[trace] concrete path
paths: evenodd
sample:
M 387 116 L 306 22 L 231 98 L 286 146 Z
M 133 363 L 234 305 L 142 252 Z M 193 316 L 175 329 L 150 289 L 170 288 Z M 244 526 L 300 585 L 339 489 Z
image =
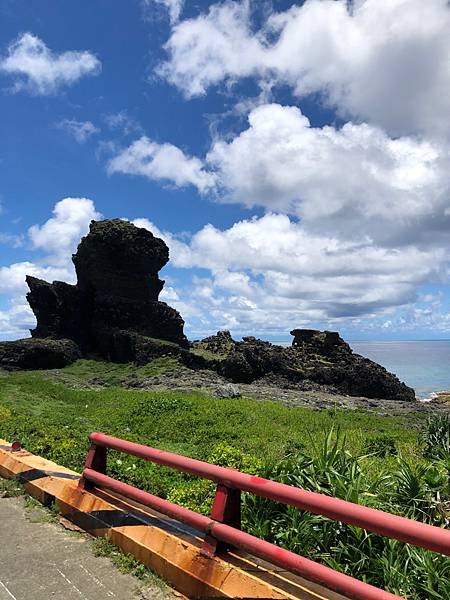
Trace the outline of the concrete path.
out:
M 42 514 L 46 514 L 43 509 L 33 509 L 31 516 L 24 506 L 24 498 L 0 498 L 0 600 L 165 600 L 176 597 L 158 589 L 139 589 L 140 581 L 133 576 L 120 573 L 107 558 L 95 557 L 90 548 L 90 542 L 87 536 L 71 534 L 63 529 L 60 525 L 42 522 Z M 41 512 L 41 522 L 32 522 L 38 519 Z

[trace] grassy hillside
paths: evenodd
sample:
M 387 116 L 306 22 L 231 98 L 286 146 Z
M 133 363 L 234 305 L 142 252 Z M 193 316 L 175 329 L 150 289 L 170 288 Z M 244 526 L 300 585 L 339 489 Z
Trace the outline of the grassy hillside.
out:
M 0 437 L 20 439 L 27 449 L 78 471 L 82 469 L 88 445 L 86 436 L 94 430 L 276 479 L 441 525 L 447 517 L 449 460 L 446 451 L 436 452 L 445 429 L 433 428 L 433 444 L 424 445 L 421 432 L 424 422 L 421 416 L 388 418 L 362 412 L 333 410 L 315 411 L 303 408 L 289 408 L 279 403 L 246 399 L 218 399 L 198 393 L 154 392 L 120 387 L 120 382 L 130 378 L 137 380 L 179 368 L 172 358 L 162 358 L 144 367 L 83 360 L 61 371 L 0 373 Z M 247 530 L 354 575 L 414 599 L 450 597 L 450 560 L 397 543 L 386 542 L 377 536 L 251 497 L 244 497 L 244 521 Z M 208 512 L 214 489 L 211 484 L 122 455 L 111 454 L 107 468 L 114 476 L 197 510 Z
M 0 372 L 0 399 L 1 411 L 0 432 L 9 437 L 18 435 L 31 451 L 38 439 L 48 438 L 48 452 L 56 456 L 58 443 L 51 444 L 52 435 L 65 440 L 84 456 L 89 431 L 97 430 L 204 459 L 216 444 L 225 441 L 260 458 L 280 459 L 291 447 L 309 447 L 333 426 L 346 434 L 348 448 L 360 452 L 371 437 L 390 436 L 404 455 L 411 456 L 416 452 L 418 430 L 398 418 L 385 418 L 358 411 L 313 411 L 303 408 L 288 408 L 280 403 L 247 399 L 219 399 L 206 396 L 201 393 L 155 392 L 123 388 L 119 385 L 122 380 L 130 378 L 137 380 L 177 368 L 176 360 L 163 357 L 143 367 L 84 360 L 58 371 Z M 61 456 L 61 460 L 70 461 L 69 467 L 80 469 L 83 461 L 74 454 Z

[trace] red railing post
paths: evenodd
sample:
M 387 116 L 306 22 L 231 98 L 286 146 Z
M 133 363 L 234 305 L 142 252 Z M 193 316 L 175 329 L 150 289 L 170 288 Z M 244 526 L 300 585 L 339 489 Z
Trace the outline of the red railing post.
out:
M 91 443 L 86 459 L 85 468 L 92 469 L 105 475 L 107 471 L 107 448 L 103 446 L 99 446 L 94 443 Z M 82 476 L 79 481 L 78 488 L 82 490 L 88 490 L 95 486 Z
M 220 547 L 234 547 L 250 553 L 352 598 L 360 600 L 401 600 L 399 597 L 295 554 L 242 531 L 240 521 L 241 493 L 246 492 L 320 515 L 395 539 L 450 556 L 450 530 L 433 526 L 322 494 L 295 487 L 168 452 L 112 437 L 94 431 L 90 436 L 91 445 L 79 487 L 84 490 L 85 485 L 101 487 L 134 500 L 197 529 L 205 534 L 202 554 L 212 558 Z M 211 513 L 208 517 L 118 481 L 106 475 L 106 448 L 134 456 L 193 475 L 214 481 L 217 486 Z
M 222 484 L 218 484 L 217 487 L 210 516 L 215 521 L 226 524 L 237 529 L 241 529 L 241 495 L 240 490 L 230 488 Z M 210 533 L 205 536 L 201 552 L 205 556 L 210 557 L 214 556 L 218 551 L 226 549 L 227 545 L 219 541 Z

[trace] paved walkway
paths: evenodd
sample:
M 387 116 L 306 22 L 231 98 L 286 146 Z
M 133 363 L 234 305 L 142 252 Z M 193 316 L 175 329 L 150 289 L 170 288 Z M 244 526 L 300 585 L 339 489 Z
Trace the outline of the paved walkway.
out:
M 34 522 L 25 509 L 23 498 L 0 498 L 0 600 L 165 600 L 176 597 L 159 590 L 139 590 L 139 580 L 132 576 L 120 573 L 107 558 L 95 557 L 92 553 L 89 540 L 83 535 L 71 535 L 60 526 L 52 523 Z M 36 509 L 35 513 L 43 512 L 43 509 Z

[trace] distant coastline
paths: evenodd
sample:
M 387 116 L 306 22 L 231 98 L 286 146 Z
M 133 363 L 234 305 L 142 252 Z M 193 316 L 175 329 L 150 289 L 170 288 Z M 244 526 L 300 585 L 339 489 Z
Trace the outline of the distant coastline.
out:
M 346 340 L 355 352 L 373 360 L 383 366 L 389 371 L 394 373 L 403 381 L 414 389 L 418 398 L 426 402 L 435 399 L 446 392 L 450 392 L 450 339 L 439 339 L 436 340 Z M 284 346 L 290 345 L 289 340 L 273 340 L 272 343 Z

